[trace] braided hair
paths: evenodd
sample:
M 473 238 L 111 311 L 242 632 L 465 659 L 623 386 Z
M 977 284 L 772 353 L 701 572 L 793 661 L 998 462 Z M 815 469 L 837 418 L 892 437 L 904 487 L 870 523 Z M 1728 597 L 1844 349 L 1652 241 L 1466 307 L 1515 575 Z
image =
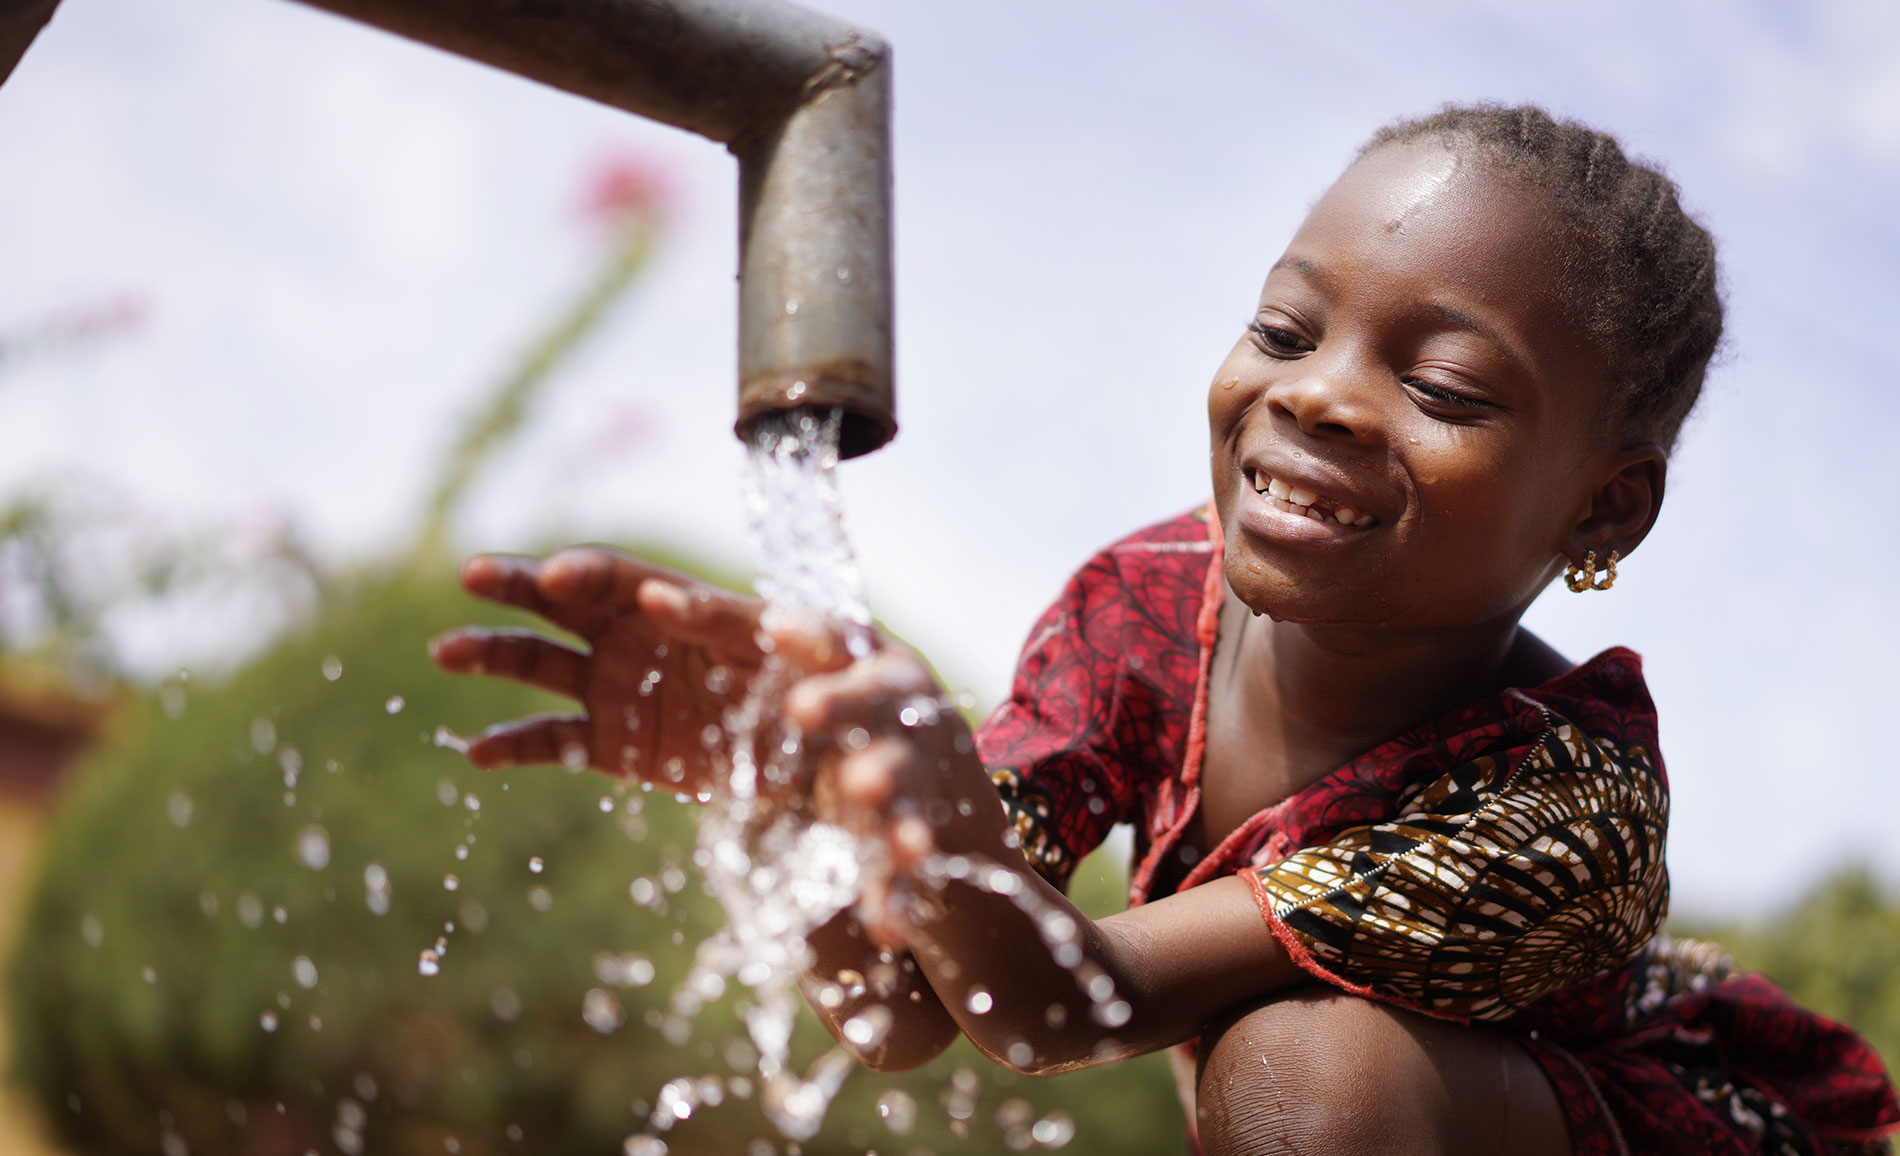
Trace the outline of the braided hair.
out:
M 1709 232 L 1683 210 L 1676 185 L 1654 166 L 1630 159 L 1614 137 L 1574 121 L 1555 119 L 1538 107 L 1485 104 L 1447 107 L 1431 116 L 1392 123 L 1375 134 L 1360 152 L 1361 156 L 1391 144 L 1431 138 L 1466 147 L 1505 175 L 1517 178 L 1550 198 L 1572 224 L 1567 270 L 1577 285 L 1582 322 L 1608 360 L 1614 380 L 1610 417 L 1622 438 L 1654 441 L 1670 449 L 1699 395 L 1707 367 L 1719 343 L 1724 323 L 1714 244 Z

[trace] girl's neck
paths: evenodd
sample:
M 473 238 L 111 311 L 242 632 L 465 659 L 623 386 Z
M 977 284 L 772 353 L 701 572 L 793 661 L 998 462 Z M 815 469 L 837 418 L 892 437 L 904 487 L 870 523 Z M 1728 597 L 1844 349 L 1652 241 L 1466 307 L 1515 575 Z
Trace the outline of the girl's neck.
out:
M 1236 625 L 1231 674 L 1251 710 L 1263 713 L 1293 762 L 1305 765 L 1299 778 L 1317 777 L 1389 737 L 1508 686 L 1540 684 L 1569 668 L 1570 663 L 1518 625 L 1517 615 L 1459 630 L 1400 636 L 1380 631 L 1279 622 L 1255 615 L 1230 595 L 1228 622 Z

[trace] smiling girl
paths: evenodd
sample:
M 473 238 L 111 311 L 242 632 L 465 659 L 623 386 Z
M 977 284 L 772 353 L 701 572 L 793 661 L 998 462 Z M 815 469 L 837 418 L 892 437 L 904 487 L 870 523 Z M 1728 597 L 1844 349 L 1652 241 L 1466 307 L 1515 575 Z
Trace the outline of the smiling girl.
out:
M 1206 1153 L 1796 1153 L 1882 1150 L 1900 1115 L 1887 1075 L 1867 1044 L 1701 945 L 1666 938 L 1668 790 L 1639 657 L 1619 648 L 1573 664 L 1518 625 L 1527 607 L 1560 572 L 1577 591 L 1606 590 L 1657 519 L 1671 449 L 1722 331 L 1713 244 L 1659 172 L 1628 160 L 1613 138 L 1530 108 L 1460 107 L 1383 130 L 1315 206 L 1269 274 L 1256 309 L 1209 389 L 1213 503 L 1115 542 L 1083 567 L 1030 634 L 1008 701 L 973 738 L 951 710 L 932 725 L 902 725 L 900 707 L 939 690 L 917 657 L 891 644 L 858 663 L 816 635 L 780 627 L 774 648 L 807 672 L 783 707 L 825 759 L 813 805 L 888 840 L 894 884 L 814 935 L 814 988 L 846 969 L 885 977 L 881 989 L 814 1002 L 833 1029 L 874 1001 L 892 1009 L 896 1025 L 862 1058 L 891 1069 L 925 1062 L 960 1032 L 1015 1070 L 1049 1073 L 1175 1045 L 1184 1094 Z M 498 727 L 469 750 L 484 767 L 552 760 L 577 743 L 605 770 L 628 745 L 714 773 L 695 737 L 726 705 L 696 676 L 715 663 L 756 669 L 758 606 L 606 550 L 574 550 L 542 561 L 484 556 L 463 570 L 472 593 L 536 610 L 588 639 L 587 655 L 539 638 L 464 630 L 437 642 L 443 667 L 515 677 L 580 699 L 585 715 Z M 1062 895 L 1074 863 L 1125 821 L 1138 833 L 1129 910 L 1091 922 Z M 1040 944 L 1051 920 L 1078 927 L 1083 963 L 1113 981 L 1113 1003 L 1094 1001 Z M 942 877 L 953 858 L 1016 869 L 1035 904 Z M 634 686 L 657 661 L 686 696 L 655 704 Z

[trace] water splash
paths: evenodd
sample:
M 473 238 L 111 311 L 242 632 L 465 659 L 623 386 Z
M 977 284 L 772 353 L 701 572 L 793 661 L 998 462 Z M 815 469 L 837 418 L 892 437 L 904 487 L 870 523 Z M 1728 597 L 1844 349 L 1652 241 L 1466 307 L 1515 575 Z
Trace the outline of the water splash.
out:
M 699 946 L 693 969 L 672 997 L 674 1015 L 688 1019 L 724 992 L 728 976 L 750 988 L 754 997 L 743 1019 L 758 1056 L 761 1107 L 779 1132 L 797 1142 L 815 1136 L 831 1100 L 855 1063 L 843 1050 L 828 1051 L 801 1075 L 789 1065 L 789 1044 L 799 1002 L 796 979 L 812 962 L 805 937 L 857 898 L 866 870 L 875 870 L 882 849 L 837 826 L 817 821 L 783 800 L 796 797 L 809 776 L 800 735 L 776 718 L 774 708 L 793 676 L 770 652 L 743 700 L 726 718 L 726 773 L 700 817 L 696 856 L 708 890 L 728 914 L 725 929 Z M 840 415 L 800 411 L 764 419 L 753 427 L 744 489 L 767 626 L 785 622 L 823 623 L 840 632 L 850 653 L 862 657 L 871 653 L 872 636 L 861 576 L 843 526 L 836 476 Z M 675 1080 L 663 1090 L 648 1126 L 664 1131 L 700 1102 L 691 1084 Z M 854 1027 L 868 1041 L 881 1025 L 869 1022 Z M 724 670 L 709 673 L 709 679 L 730 677 Z

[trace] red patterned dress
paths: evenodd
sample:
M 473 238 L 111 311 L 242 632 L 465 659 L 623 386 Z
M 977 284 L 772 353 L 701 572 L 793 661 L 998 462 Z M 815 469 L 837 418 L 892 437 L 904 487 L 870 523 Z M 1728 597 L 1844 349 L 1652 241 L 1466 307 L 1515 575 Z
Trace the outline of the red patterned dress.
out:
M 1886 1152 L 1885 1136 L 1900 1129 L 1900 1105 L 1878 1055 L 1850 1029 L 1797 1006 L 1764 977 L 1736 972 L 1718 949 L 1660 935 L 1669 892 L 1663 852 L 1669 801 L 1652 706 L 1635 653 L 1614 648 L 1550 682 L 1486 698 L 1388 740 L 1250 819 L 1203 858 L 1180 839 L 1198 804 L 1207 676 L 1224 589 L 1218 526 L 1198 512 L 1140 531 L 1095 556 L 1037 623 L 1020 661 L 1010 697 L 977 735 L 1030 860 L 1058 886 L 1118 821 L 1133 824 L 1137 839 L 1131 905 L 1233 872 L 1247 877 L 1270 929 L 1304 969 L 1332 986 L 1448 1020 L 1487 1023 L 1511 1034 L 1542 1066 L 1563 1105 L 1576 1155 Z

